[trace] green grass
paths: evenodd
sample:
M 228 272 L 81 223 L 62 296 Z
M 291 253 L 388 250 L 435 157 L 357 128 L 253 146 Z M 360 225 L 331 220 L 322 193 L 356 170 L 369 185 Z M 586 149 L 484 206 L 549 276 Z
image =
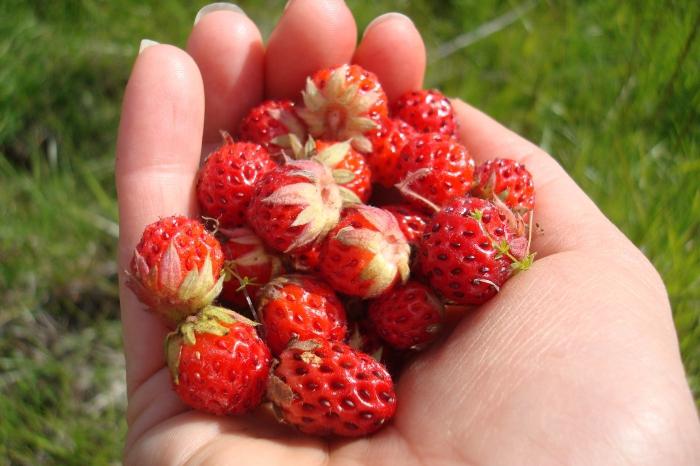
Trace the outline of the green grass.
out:
M 117 218 L 113 180 L 113 156 L 121 96 L 141 37 L 183 45 L 196 9 L 185 2 L 163 2 L 157 9 L 136 1 L 99 1 L 29 2 L 4 0 L 0 6 L 0 290 L 4 299 L 0 314 L 0 464 L 118 464 L 125 431 L 123 362 L 118 317 L 115 253 Z M 698 35 L 700 4 L 692 1 L 588 2 L 540 1 L 515 21 L 441 58 L 451 41 L 464 32 L 474 31 L 521 5 L 513 1 L 350 1 L 361 29 L 376 15 L 393 8 L 410 14 L 426 37 L 431 59 L 427 82 L 482 108 L 553 153 L 618 226 L 646 253 L 662 274 L 670 292 L 684 361 L 697 400 L 700 396 L 700 192 L 697 181 L 700 177 L 700 48 Z M 240 2 L 267 37 L 281 10 L 283 1 Z

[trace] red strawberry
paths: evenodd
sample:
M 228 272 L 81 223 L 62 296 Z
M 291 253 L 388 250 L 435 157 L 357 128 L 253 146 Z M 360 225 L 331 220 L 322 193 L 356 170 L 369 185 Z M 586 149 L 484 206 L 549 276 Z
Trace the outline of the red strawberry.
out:
M 376 431 L 392 418 L 396 409 L 396 397 L 391 377 L 384 367 L 370 356 L 357 351 L 342 343 L 319 340 L 309 340 L 292 343 L 279 357 L 279 364 L 274 368 L 268 384 L 268 398 L 272 401 L 281 420 L 294 426 L 302 432 L 315 435 L 357 437 L 366 435 Z
M 403 120 L 420 132 L 427 133 L 432 132 L 441 134 L 447 137 L 452 137 L 456 135 L 457 124 L 453 109 L 449 100 L 437 89 L 409 91 L 398 98 L 391 106 L 392 115 Z
M 369 307 L 368 315 L 380 337 L 395 348 L 402 349 L 421 349 L 434 340 L 442 326 L 444 315 L 443 305 L 428 287 L 416 281 L 411 280 L 404 285 L 399 285 L 373 301 Z
M 416 247 L 424 231 L 429 218 L 425 214 L 409 205 L 401 204 L 383 206 L 382 208 L 393 214 L 397 221 L 400 228 L 409 244 Z
M 420 135 L 411 140 L 404 148 L 398 161 L 396 170 L 401 181 L 397 186 L 408 201 L 420 208 L 429 207 L 436 210 L 453 198 L 464 195 L 470 191 L 472 185 L 475 163 L 464 147 L 452 139 L 436 133 L 429 133 Z
M 299 252 L 309 248 L 317 241 L 322 240 L 330 229 L 338 222 L 342 203 L 341 195 L 329 169 L 316 161 L 308 160 L 289 161 L 284 165 L 276 168 L 266 174 L 256 186 L 247 214 L 250 226 L 265 242 L 270 248 L 287 253 Z
M 307 79 L 306 88 L 303 93 L 304 107 L 297 112 L 307 124 L 309 133 L 314 137 L 337 141 L 352 140 L 353 147 L 362 153 L 369 153 L 372 149 L 371 141 L 367 137 L 370 131 L 376 129 L 380 119 L 388 114 L 387 99 L 376 75 L 356 65 L 342 65 L 337 67 L 322 69 Z
M 291 139 L 292 150 L 296 159 L 313 159 L 327 166 L 332 170 L 333 178 L 339 186 L 344 199 L 354 203 L 362 203 L 367 201 L 371 194 L 371 172 L 364 157 L 352 147 L 349 142 L 330 142 L 320 140 L 316 141 L 310 136 L 304 145 L 296 138 Z
M 290 136 L 294 136 L 304 141 L 306 135 L 306 129 L 304 123 L 298 116 L 293 102 L 288 100 L 277 101 L 269 100 L 253 108 L 241 122 L 239 129 L 240 140 L 256 143 L 264 147 L 274 156 L 281 154 L 282 150 L 290 148 Z
M 459 197 L 448 203 L 442 210 L 435 214 L 427 226 L 418 250 L 418 260 L 421 271 L 427 278 L 432 288 L 440 293 L 446 298 L 457 303 L 478 305 L 493 297 L 515 269 L 528 269 L 533 257 L 527 254 L 527 238 L 518 232 L 507 221 L 507 214 L 489 201 L 471 197 Z
M 208 306 L 195 316 L 191 316 L 179 326 L 178 330 L 169 334 L 165 342 L 167 364 L 171 373 L 174 390 L 187 405 L 195 409 L 217 415 L 230 415 L 248 412 L 259 405 L 265 392 L 271 361 L 269 349 L 256 333 L 253 322 L 225 308 Z
M 358 205 L 345 210 L 342 218 L 335 228 L 329 233 L 322 247 L 320 273 L 327 282 L 339 292 L 363 298 L 376 297 L 388 290 L 398 281 L 404 282 L 408 279 L 410 248 L 393 215 L 383 209 L 362 205 Z
M 200 222 L 180 216 L 173 216 L 158 220 L 146 227 L 136 248 L 127 273 L 127 284 L 141 301 L 148 306 L 151 311 L 163 317 L 167 323 L 174 326 L 185 317 L 196 312 L 213 301 L 220 292 L 224 278 L 222 274 L 223 256 L 220 244 L 213 235 L 208 232 Z
M 287 257 L 289 264 L 294 270 L 302 272 L 309 272 L 317 270 L 320 262 L 320 257 L 322 242 L 317 242 L 305 250 L 287 255 Z
M 370 133 L 369 138 L 372 144 L 372 151 L 365 154 L 366 160 L 370 167 L 373 181 L 387 187 L 392 187 L 400 181 L 396 171 L 396 165 L 401 152 L 403 148 L 409 141 L 409 140 L 417 135 L 416 131 L 406 123 L 401 120 L 395 119 L 383 118 L 380 125 Z
M 272 278 L 284 272 L 281 260 L 277 255 L 270 252 L 266 249 L 263 242 L 253 231 L 246 227 L 242 227 L 234 230 L 219 230 L 225 240 L 222 244 L 226 266 L 233 276 L 224 282 L 221 297 L 228 302 L 240 308 L 247 309 L 248 303 L 241 286 L 244 286 L 249 296 L 254 297 L 261 286 L 267 283 Z
M 208 156 L 200 170 L 196 190 L 199 204 L 202 215 L 218 219 L 220 225 L 225 228 L 230 228 L 243 225 L 245 221 L 245 213 L 255 185 L 263 175 L 275 167 L 275 163 L 271 160 L 266 149 L 256 144 L 243 142 L 234 142 L 230 135 L 223 133 L 224 144 Z
M 292 339 L 304 340 L 319 338 L 341 342 L 345 337 L 347 327 L 345 311 L 334 291 L 322 281 L 311 276 L 291 274 L 277 277 L 262 288 L 258 296 L 258 315 L 265 330 L 265 338 L 273 353 L 278 356 Z
M 475 173 L 475 179 L 476 185 L 473 191 L 475 196 L 491 200 L 495 195 L 512 210 L 523 216 L 534 209 L 535 194 L 533 181 L 531 175 L 524 165 L 509 159 L 491 159 L 479 165 Z

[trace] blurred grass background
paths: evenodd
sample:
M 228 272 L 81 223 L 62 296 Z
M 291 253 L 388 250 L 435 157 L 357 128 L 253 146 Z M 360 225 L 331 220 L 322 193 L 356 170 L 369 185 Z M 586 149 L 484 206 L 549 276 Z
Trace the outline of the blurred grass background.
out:
M 203 2 L 164 1 L 148 5 L 136 0 L 0 1 L 0 295 L 0 464 L 118 465 L 125 431 L 125 392 L 117 297 L 115 253 L 118 221 L 113 180 L 113 156 L 122 95 L 141 37 L 183 46 L 195 14 Z M 700 394 L 700 122 L 700 48 L 698 36 L 700 3 L 693 1 L 503 1 L 455 0 L 429 1 L 350 0 L 360 30 L 377 14 L 394 9 L 412 16 L 427 41 L 430 64 L 426 83 L 473 103 L 552 152 L 613 221 L 646 253 L 663 275 L 671 297 L 683 358 L 697 400 Z M 240 1 L 267 37 L 282 11 L 283 1 Z

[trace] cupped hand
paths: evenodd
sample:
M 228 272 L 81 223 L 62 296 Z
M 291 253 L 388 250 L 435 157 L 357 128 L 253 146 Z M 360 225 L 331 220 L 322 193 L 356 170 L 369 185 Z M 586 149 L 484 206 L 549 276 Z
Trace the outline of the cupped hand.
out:
M 461 320 L 451 333 L 411 363 L 397 385 L 399 408 L 392 423 L 372 437 L 354 440 L 326 440 L 304 436 L 272 421 L 264 410 L 247 416 L 220 418 L 188 410 L 172 391 L 161 348 L 166 328 L 141 305 L 120 279 L 129 404 L 125 463 L 129 465 L 282 464 L 291 465 L 430 464 L 509 465 L 620 464 L 681 465 L 700 464 L 700 426 L 683 371 L 666 291 L 656 271 L 642 254 L 607 219 L 554 160 L 540 149 L 461 101 L 454 101 L 462 142 L 478 162 L 499 156 L 523 161 L 533 174 L 537 194 L 536 221 L 539 226 L 532 243 L 538 257 L 531 269 L 512 278 L 495 298 Z M 390 99 L 422 85 L 425 65 L 425 46 L 410 19 L 398 14 L 384 15 L 370 25 L 356 48 L 356 27 L 352 14 L 341 0 L 292 0 L 264 48 L 257 27 L 242 13 L 218 10 L 205 15 L 193 28 L 186 52 L 170 45 L 153 45 L 139 54 L 126 90 L 118 141 L 116 170 L 120 215 L 120 270 L 125 270 L 144 225 L 171 214 L 197 215 L 193 183 L 201 155 L 220 142 L 220 129 L 232 131 L 249 108 L 265 98 L 296 97 L 307 75 L 322 67 L 353 62 L 377 73 Z

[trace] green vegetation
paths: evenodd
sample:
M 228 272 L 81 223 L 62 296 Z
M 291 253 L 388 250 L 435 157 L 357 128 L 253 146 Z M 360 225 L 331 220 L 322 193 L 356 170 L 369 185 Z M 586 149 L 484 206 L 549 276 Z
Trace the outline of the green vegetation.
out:
M 198 5 L 172 1 L 147 4 L 133 0 L 105 1 L 91 0 L 55 2 L 4 0 L 0 17 L 0 290 L 4 300 L 0 309 L 0 464 L 118 464 L 125 430 L 125 401 L 116 280 L 115 247 L 118 222 L 113 181 L 113 155 L 122 94 L 141 37 L 183 45 Z M 551 151 L 616 224 L 649 256 L 662 274 L 670 292 L 685 365 L 697 399 L 700 395 L 700 151 L 700 49 L 699 41 L 700 3 L 691 1 L 583 2 L 543 0 L 536 2 L 458 0 L 430 1 L 349 1 L 362 29 L 374 16 L 393 8 L 411 15 L 426 38 L 431 60 L 427 83 L 464 98 Z M 267 36 L 282 10 L 283 0 L 239 2 Z M 460 44 L 452 40 L 471 30 Z

